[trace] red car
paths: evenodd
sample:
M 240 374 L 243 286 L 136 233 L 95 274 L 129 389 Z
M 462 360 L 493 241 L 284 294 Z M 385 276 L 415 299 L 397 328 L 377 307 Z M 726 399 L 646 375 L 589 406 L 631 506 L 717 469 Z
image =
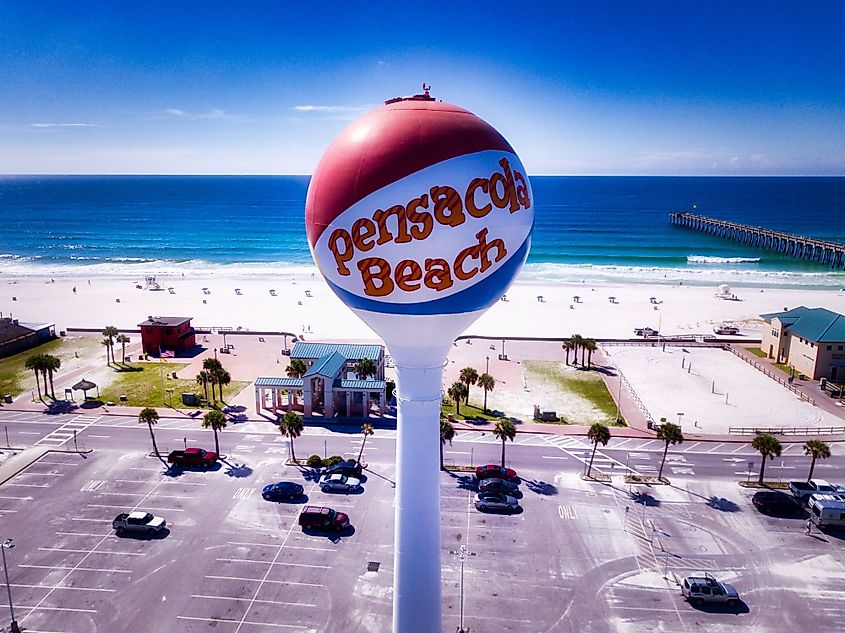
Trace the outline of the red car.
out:
M 477 467 L 475 473 L 476 477 L 480 480 L 482 479 L 495 478 L 513 481 L 517 479 L 517 474 L 515 470 L 497 465 L 491 464 Z

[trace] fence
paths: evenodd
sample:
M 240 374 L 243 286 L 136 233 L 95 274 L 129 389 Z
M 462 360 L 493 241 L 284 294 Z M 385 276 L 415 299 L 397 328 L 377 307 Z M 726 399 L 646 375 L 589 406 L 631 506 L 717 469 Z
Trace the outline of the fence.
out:
M 789 383 L 788 379 L 784 377 L 780 371 L 774 371 L 767 368 L 751 358 L 739 352 L 730 345 L 723 346 L 735 355 L 754 367 L 762 373 L 776 381 L 789 390 L 799 396 L 801 400 L 809 402 L 811 405 L 816 406 L 815 399 L 807 395 L 800 389 Z
M 729 427 L 729 434 L 736 435 L 755 435 L 761 433 L 766 433 L 776 435 L 808 436 L 845 434 L 845 425 L 838 427 Z
M 635 403 L 644 416 L 649 428 L 651 428 L 654 424 L 654 420 L 650 413 L 640 399 L 627 379 L 618 367 L 615 368 L 622 383 L 630 394 Z M 621 403 L 619 403 L 620 409 L 621 407 Z
M 660 347 L 664 346 L 677 347 L 684 347 L 721 348 L 725 347 L 725 343 L 719 340 L 697 339 L 664 339 L 651 338 L 640 340 L 627 340 L 605 341 L 601 342 L 602 346 L 643 347 Z

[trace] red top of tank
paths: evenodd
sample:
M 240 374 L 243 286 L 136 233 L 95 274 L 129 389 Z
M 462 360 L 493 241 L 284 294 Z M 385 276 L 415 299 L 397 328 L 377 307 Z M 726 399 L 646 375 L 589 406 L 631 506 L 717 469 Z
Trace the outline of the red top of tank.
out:
M 309 241 L 313 246 L 324 229 L 334 218 L 359 200 L 389 184 L 432 165 L 457 156 L 488 150 L 514 151 L 507 141 L 490 125 L 469 111 L 454 105 L 423 98 L 410 98 L 390 101 L 384 106 L 365 115 L 345 128 L 326 151 L 312 176 L 306 203 L 306 227 Z

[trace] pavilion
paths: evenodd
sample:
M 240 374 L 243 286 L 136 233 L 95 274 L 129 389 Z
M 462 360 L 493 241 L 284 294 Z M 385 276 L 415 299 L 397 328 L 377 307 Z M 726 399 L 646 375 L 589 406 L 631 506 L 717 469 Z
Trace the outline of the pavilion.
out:
M 267 410 L 278 416 L 279 410 L 286 411 L 295 410 L 302 411 L 305 417 L 320 415 L 325 418 L 331 418 L 337 415 L 348 417 L 359 416 L 367 418 L 373 403 L 377 404 L 380 416 L 384 414 L 386 403 L 386 385 L 384 377 L 384 346 L 372 344 L 350 344 L 308 343 L 300 341 L 294 345 L 289 358 L 303 360 L 307 369 L 302 377 L 284 377 L 264 376 L 256 378 L 254 385 L 256 413 Z M 355 374 L 355 367 L 360 359 L 372 360 L 375 366 L 375 376 L 360 380 Z

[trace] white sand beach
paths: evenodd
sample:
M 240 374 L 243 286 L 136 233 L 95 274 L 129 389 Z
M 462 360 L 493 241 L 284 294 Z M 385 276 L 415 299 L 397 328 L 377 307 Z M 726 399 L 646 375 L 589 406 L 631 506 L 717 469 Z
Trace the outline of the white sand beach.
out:
M 191 316 L 195 327 L 227 327 L 259 331 L 289 331 L 313 339 L 372 339 L 376 336 L 337 299 L 314 268 L 314 273 L 280 274 L 266 277 L 226 275 L 157 277 L 163 290 L 144 290 L 144 277 L 73 276 L 49 278 L 7 276 L 0 281 L 0 313 L 30 322 L 55 322 L 58 330 L 70 328 L 98 328 L 110 323 L 121 329 L 133 329 L 148 316 Z M 845 291 L 735 287 L 736 301 L 716 298 L 716 287 L 655 285 L 606 285 L 583 283 L 546 283 L 517 281 L 507 293 L 507 301 L 500 301 L 467 330 L 467 335 L 490 336 L 566 337 L 576 332 L 593 338 L 632 337 L 634 327 L 652 327 L 666 334 L 711 334 L 715 323 L 730 322 L 739 326 L 743 335 L 756 338 L 759 332 L 759 314 L 804 305 L 845 312 Z

